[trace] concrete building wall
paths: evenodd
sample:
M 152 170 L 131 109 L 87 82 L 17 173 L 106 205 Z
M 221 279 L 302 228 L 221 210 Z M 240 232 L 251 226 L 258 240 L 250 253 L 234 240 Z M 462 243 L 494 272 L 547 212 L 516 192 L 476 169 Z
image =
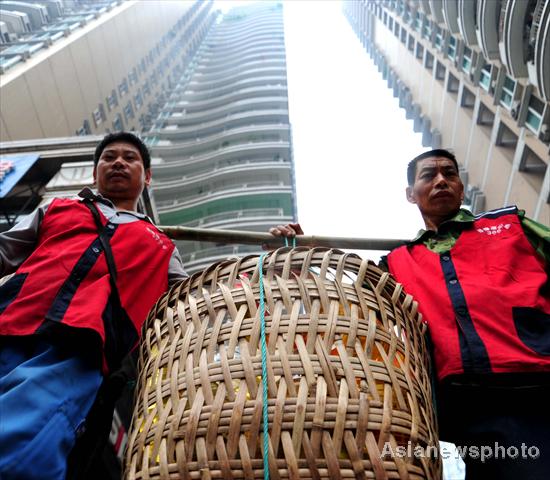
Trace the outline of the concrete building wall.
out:
M 0 134 L 2 141 L 80 134 L 103 133 L 107 130 L 119 130 L 120 124 L 113 124 L 118 116 L 122 117 L 124 130 L 141 130 L 140 116 L 149 113 L 156 113 L 155 109 L 162 100 L 162 93 L 169 90 L 171 77 L 181 65 L 183 57 L 196 45 L 197 39 L 204 31 L 206 20 L 204 13 L 211 9 L 211 2 L 139 0 L 129 0 L 122 3 L 69 36 L 9 70 L 0 76 Z M 117 105 L 110 108 L 107 98 L 116 92 Z M 203 17 L 198 25 L 193 23 L 202 13 Z
M 468 191 L 484 201 L 477 202 L 474 210 L 498 208 L 510 204 L 518 204 L 531 217 L 546 225 L 550 224 L 550 159 L 549 150 L 550 106 L 544 78 L 516 77 L 511 73 L 518 57 L 524 50 L 516 47 L 502 31 L 500 41 L 507 55 L 504 59 L 496 58 L 487 59 L 481 46 L 464 32 L 452 33 L 445 20 L 440 22 L 433 16 L 428 2 L 389 1 L 344 1 L 344 12 L 359 38 L 394 92 L 408 99 L 404 108 L 409 116 L 416 115 L 415 128 L 422 124 L 429 126 L 424 144 L 427 147 L 451 149 L 466 172 Z M 518 18 L 517 5 L 508 0 L 499 0 L 500 5 L 515 22 L 525 21 L 524 29 L 531 28 L 529 16 Z M 539 31 L 547 31 L 550 20 L 543 0 L 530 4 L 544 24 Z M 538 129 L 528 128 L 526 116 L 534 101 L 537 105 L 540 122 Z M 512 101 L 505 102 L 505 81 L 513 85 Z M 480 19 L 474 16 L 462 21 L 480 29 Z M 482 80 L 482 68 L 491 72 L 491 80 L 484 86 Z M 550 52 L 546 53 L 531 62 L 548 62 Z M 536 48 L 542 48 L 544 40 L 539 32 Z M 463 66 L 469 58 L 472 65 Z M 478 39 L 485 33 L 478 31 Z M 545 64 L 538 67 L 544 71 Z

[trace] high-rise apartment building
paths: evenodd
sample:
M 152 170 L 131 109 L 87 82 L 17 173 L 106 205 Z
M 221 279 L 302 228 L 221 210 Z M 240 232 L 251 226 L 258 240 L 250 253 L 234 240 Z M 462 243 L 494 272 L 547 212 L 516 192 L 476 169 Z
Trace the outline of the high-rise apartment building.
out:
M 163 12 L 164 2 L 131 2 L 109 3 L 103 13 L 89 23 L 90 32 L 82 31 L 73 42 L 66 43 L 78 31 L 59 41 L 59 52 L 53 51 L 55 44 L 23 62 L 15 63 L 0 76 L 2 97 L 2 120 L 6 126 L 2 154 L 36 154 L 35 171 L 52 162 L 52 152 L 74 142 L 63 140 L 4 142 L 11 139 L 41 138 L 74 133 L 60 119 L 72 114 L 64 105 L 83 112 L 85 103 L 81 97 L 72 102 L 61 93 L 67 87 L 82 93 L 91 84 L 104 86 L 108 92 L 112 85 L 95 78 L 112 78 L 112 66 L 122 62 L 127 44 L 105 50 L 106 31 L 127 27 L 137 31 L 148 31 L 138 20 L 153 14 L 150 8 L 158 5 L 160 18 L 181 26 L 175 39 L 172 33 L 158 36 L 160 40 L 152 50 L 131 36 L 135 51 L 143 51 L 136 58 L 147 59 L 155 51 L 164 70 L 154 67 L 142 74 L 138 68 L 137 83 L 129 80 L 134 69 L 123 79 L 131 90 L 122 98 L 117 86 L 114 94 L 128 102 L 129 108 L 138 113 L 139 105 L 147 111 L 132 118 L 137 119 L 147 116 L 148 120 L 129 125 L 123 109 L 110 119 L 95 124 L 92 110 L 85 121 L 98 133 L 134 128 L 146 137 L 153 154 L 153 185 L 151 197 L 145 201 L 148 212 L 163 224 L 265 231 L 271 225 L 292 220 L 296 213 L 290 128 L 288 113 L 282 4 L 266 3 L 235 9 L 224 15 L 211 11 L 212 2 L 174 2 L 185 6 L 180 20 Z M 75 163 L 64 167 L 47 185 L 34 185 L 31 198 L 28 182 L 0 197 L 0 212 L 12 221 L 42 201 L 57 195 L 70 196 L 92 181 L 91 168 Z M 260 251 L 260 247 L 206 244 L 182 242 L 179 246 L 187 269 L 192 272 L 227 257 Z M 56 75 L 57 55 L 62 53 L 68 64 L 63 67 L 75 71 L 68 76 L 82 81 L 61 85 L 65 75 Z M 136 103 L 136 94 L 144 100 L 147 87 L 159 92 L 149 97 L 158 114 L 152 118 L 153 106 Z M 103 111 L 108 111 L 108 98 L 98 95 L 93 102 L 100 102 Z M 88 56 L 75 62 L 76 51 Z M 42 128 L 42 118 L 52 120 L 45 123 L 52 131 Z M 82 123 L 81 117 L 74 115 L 75 127 Z M 91 8 L 89 2 L 80 2 L 83 9 Z M 89 64 L 98 65 L 94 71 L 88 70 Z M 42 90 L 34 93 L 33 86 Z
M 213 1 L 107 0 L 56 0 L 40 1 L 4 0 L 0 5 L 0 141 L 98 134 L 108 131 L 129 130 L 141 131 L 149 127 L 199 46 L 215 17 L 212 11 Z
M 550 224 L 550 172 L 549 164 L 550 122 L 550 4 L 547 0 L 421 0 L 378 0 L 358 1 L 344 1 L 345 15 L 402 107 L 416 132 L 421 132 L 424 146 L 449 148 L 454 151 L 461 166 L 461 175 L 466 187 L 466 202 L 475 212 L 517 203 L 531 217 L 545 224 Z
M 208 228 L 255 230 L 266 231 L 270 225 L 292 221 L 296 213 L 290 126 L 288 114 L 286 68 L 282 4 L 261 2 L 252 6 L 232 9 L 212 27 L 187 70 L 173 90 L 165 106 L 148 135 L 154 158 L 154 174 L 153 193 L 161 224 L 166 225 L 178 224 Z M 219 246 L 211 244 L 184 242 L 180 249 L 185 266 L 191 273 L 226 257 L 262 251 L 260 246 Z

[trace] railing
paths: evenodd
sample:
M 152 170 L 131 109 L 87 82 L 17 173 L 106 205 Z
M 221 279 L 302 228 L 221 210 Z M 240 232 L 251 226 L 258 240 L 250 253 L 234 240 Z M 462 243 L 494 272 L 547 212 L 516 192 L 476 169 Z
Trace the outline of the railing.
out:
M 291 185 L 286 185 L 282 182 L 276 182 L 276 184 L 267 184 L 267 182 L 259 182 L 265 185 L 258 185 L 244 184 L 228 186 L 215 190 L 210 190 L 190 196 L 185 196 L 182 202 L 177 199 L 162 201 L 155 201 L 156 205 L 159 210 L 159 213 L 165 213 L 169 211 L 176 210 L 178 206 L 183 209 L 188 207 L 192 204 L 199 200 L 213 200 L 218 197 L 224 197 L 231 194 L 255 194 L 263 192 L 268 192 L 274 189 L 276 190 L 291 191 Z
M 253 209 L 230 211 L 203 217 L 200 219 L 185 223 L 184 225 L 190 227 L 198 227 L 224 221 L 231 222 L 235 222 L 243 219 L 256 218 L 264 218 L 283 217 L 284 213 L 284 210 L 280 208 L 275 208 L 273 209 Z
M 155 190 L 159 190 L 172 187 L 177 187 L 182 186 L 182 182 L 186 183 L 197 182 L 204 182 L 214 178 L 216 175 L 224 175 L 241 171 L 246 168 L 246 171 L 255 170 L 265 169 L 265 167 L 270 167 L 280 169 L 281 165 L 290 170 L 290 164 L 282 157 L 277 159 L 269 158 L 255 158 L 242 161 L 238 160 L 233 164 L 222 162 L 213 166 L 210 164 L 204 166 L 204 168 L 191 172 L 186 175 L 180 175 L 175 178 L 172 174 L 167 180 L 158 174 L 158 169 L 155 173 L 155 178 L 159 181 L 153 185 Z

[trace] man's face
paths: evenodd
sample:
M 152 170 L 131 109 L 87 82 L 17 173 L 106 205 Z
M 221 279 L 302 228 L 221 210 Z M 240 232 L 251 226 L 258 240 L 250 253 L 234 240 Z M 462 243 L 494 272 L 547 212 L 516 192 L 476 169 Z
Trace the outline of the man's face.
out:
M 101 155 L 94 171 L 94 179 L 99 193 L 113 201 L 116 205 L 118 201 L 126 201 L 133 202 L 137 201 L 143 190 L 144 186 L 149 184 L 151 177 L 150 169 L 145 170 L 142 158 L 138 149 L 130 143 L 122 142 L 115 142 L 106 146 Z
M 450 159 L 443 157 L 428 157 L 417 162 L 415 180 L 414 185 L 407 187 L 407 199 L 412 203 L 417 205 L 423 217 L 445 217 L 453 214 L 459 209 L 463 199 L 463 195 L 464 188 L 456 167 Z

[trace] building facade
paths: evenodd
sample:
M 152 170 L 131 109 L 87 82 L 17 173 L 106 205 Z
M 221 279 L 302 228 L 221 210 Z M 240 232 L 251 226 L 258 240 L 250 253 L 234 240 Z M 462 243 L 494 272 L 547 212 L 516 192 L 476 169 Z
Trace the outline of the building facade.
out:
M 550 4 L 547 0 L 483 0 L 435 1 L 381 0 L 355 1 L 344 1 L 344 13 L 355 32 L 410 119 L 416 132 L 422 132 L 422 144 L 427 147 L 452 149 L 457 157 L 466 189 L 466 204 L 476 212 L 516 203 L 531 217 L 546 225 L 550 224 L 550 172 L 549 164 L 550 122 Z
M 295 192 L 287 93 L 286 66 L 282 4 L 260 2 L 252 6 L 233 9 L 219 18 L 202 43 L 187 70 L 173 90 L 153 127 L 147 134 L 153 154 L 153 193 L 161 225 L 182 225 L 205 228 L 254 230 L 265 231 L 272 225 L 291 221 L 296 217 Z M 179 245 L 186 270 L 193 272 L 228 257 L 261 252 L 261 246 L 229 245 L 183 242 Z
M 3 155 L 25 151 L 40 155 L 43 144 L 32 139 L 133 129 L 145 137 L 152 151 L 153 186 L 144 203 L 149 214 L 162 224 L 265 231 L 272 225 L 292 221 L 296 216 L 295 188 L 288 109 L 282 4 L 262 3 L 232 10 L 225 15 L 212 11 L 212 2 L 127 2 L 105 4 L 102 12 L 65 38 L 19 62 L 13 61 L 0 77 Z M 92 181 L 90 166 L 72 163 L 64 166 L 53 178 L 49 169 L 42 186 L 35 185 L 31 202 L 25 199 L 26 190 L 22 185 L 0 198 L 0 213 L 10 220 L 2 226 L 6 229 L 19 216 L 54 196 L 70 196 Z M 180 242 L 179 246 L 187 270 L 193 272 L 230 256 L 261 252 L 261 247 Z M 71 2 L 72 19 L 80 6 L 80 17 L 86 18 L 88 9 L 99 5 L 86 2 Z M 33 30 L 17 36 L 27 47 L 33 37 L 44 35 Z M 157 29 L 145 25 L 149 16 L 166 23 Z M 64 140 L 52 140 L 51 145 L 64 145 Z M 156 43 L 145 34 L 156 32 Z M 0 52 L 5 58 L 12 45 Z M 136 31 L 148 41 L 139 41 Z M 132 51 L 132 58 L 126 58 L 127 49 Z M 106 48 L 107 44 L 119 45 L 115 48 Z M 155 61 L 147 68 L 148 58 Z M 88 115 L 81 120 L 87 107 Z
M 213 1 L 112 0 L 108 1 L 74 0 L 23 1 L 5 0 L 0 5 L 0 140 L 6 141 L 79 135 L 101 134 L 107 131 L 148 129 L 165 102 L 168 94 L 181 76 L 215 18 L 212 9 Z

